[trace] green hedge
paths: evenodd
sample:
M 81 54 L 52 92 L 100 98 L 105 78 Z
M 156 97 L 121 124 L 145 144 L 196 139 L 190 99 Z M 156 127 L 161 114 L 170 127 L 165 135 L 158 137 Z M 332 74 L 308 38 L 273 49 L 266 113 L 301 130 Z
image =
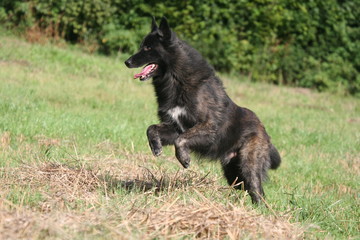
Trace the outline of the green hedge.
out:
M 169 1 L 137 0 L 133 1 L 123 0 L 87 0 L 79 1 L 57 0 L 1 0 L 0 5 L 0 22 L 11 28 L 16 27 L 22 30 L 37 27 L 55 36 L 59 36 L 70 42 L 92 42 L 98 45 L 101 52 L 111 54 L 118 52 L 132 53 L 136 51 L 143 36 L 150 30 L 150 16 L 154 15 L 158 19 L 165 15 L 176 32 L 206 56 L 217 70 L 250 76 L 251 80 L 306 87 L 360 95 L 360 0 L 339 1 L 329 0 L 210 0 L 205 3 L 193 0 L 183 1 Z

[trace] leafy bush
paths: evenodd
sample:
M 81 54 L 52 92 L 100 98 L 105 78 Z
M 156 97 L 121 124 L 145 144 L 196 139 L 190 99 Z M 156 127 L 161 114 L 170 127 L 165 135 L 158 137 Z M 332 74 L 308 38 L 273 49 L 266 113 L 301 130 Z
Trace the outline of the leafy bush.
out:
M 0 5 L 0 21 L 8 27 L 17 27 L 21 30 L 37 27 L 49 35 L 63 38 L 71 42 L 97 42 L 99 52 L 110 54 L 118 52 L 132 53 L 138 49 L 138 45 L 150 27 L 150 16 L 154 15 L 158 19 L 164 15 L 168 17 L 170 24 L 180 36 L 188 41 L 204 55 L 220 71 L 240 73 L 248 76 L 251 80 L 308 87 L 360 95 L 360 3 L 356 0 L 342 1 L 330 0 L 326 1 L 284 0 L 210 0 L 205 3 L 193 0 L 185 1 L 162 1 L 92 0 L 78 1 L 56 0 L 1 0 Z

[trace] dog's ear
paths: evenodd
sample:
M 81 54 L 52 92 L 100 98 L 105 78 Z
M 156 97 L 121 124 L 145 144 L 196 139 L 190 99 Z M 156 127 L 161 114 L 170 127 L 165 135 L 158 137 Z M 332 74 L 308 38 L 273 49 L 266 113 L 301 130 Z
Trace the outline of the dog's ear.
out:
M 167 19 L 164 17 L 162 17 L 159 27 L 159 35 L 165 39 L 168 40 L 171 38 L 171 30 L 168 23 Z
M 152 19 L 151 30 L 152 32 L 156 31 L 158 28 L 157 24 L 156 23 L 155 17 L 153 16 L 152 15 Z

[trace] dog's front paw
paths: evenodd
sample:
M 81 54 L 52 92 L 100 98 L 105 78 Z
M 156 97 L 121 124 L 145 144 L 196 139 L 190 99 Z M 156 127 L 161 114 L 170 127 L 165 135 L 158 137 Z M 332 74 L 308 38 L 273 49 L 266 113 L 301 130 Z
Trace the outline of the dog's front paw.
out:
M 153 155 L 157 157 L 161 155 L 162 151 L 162 148 L 155 148 L 157 149 L 152 149 Z
M 162 151 L 162 146 L 160 141 L 152 140 L 154 141 L 149 141 L 149 143 L 151 150 L 153 154 L 153 155 L 157 157 L 161 155 Z
M 181 149 L 176 149 L 176 156 L 178 160 L 184 168 L 188 168 L 190 165 L 190 154 L 188 152 Z
M 187 140 L 183 138 L 179 138 L 175 140 L 175 153 L 177 158 L 181 164 L 184 168 L 188 168 L 190 165 L 190 151 L 187 147 L 186 144 Z
M 180 161 L 180 162 L 185 169 L 188 168 L 189 168 L 190 164 L 190 159 L 189 159 L 185 161 Z

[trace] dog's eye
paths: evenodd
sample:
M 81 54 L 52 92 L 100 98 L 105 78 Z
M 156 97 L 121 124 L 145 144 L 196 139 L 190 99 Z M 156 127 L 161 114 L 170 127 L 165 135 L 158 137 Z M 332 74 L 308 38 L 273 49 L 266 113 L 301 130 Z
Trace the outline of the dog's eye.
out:
M 151 50 L 151 47 L 147 46 L 144 46 L 144 51 L 148 51 Z

